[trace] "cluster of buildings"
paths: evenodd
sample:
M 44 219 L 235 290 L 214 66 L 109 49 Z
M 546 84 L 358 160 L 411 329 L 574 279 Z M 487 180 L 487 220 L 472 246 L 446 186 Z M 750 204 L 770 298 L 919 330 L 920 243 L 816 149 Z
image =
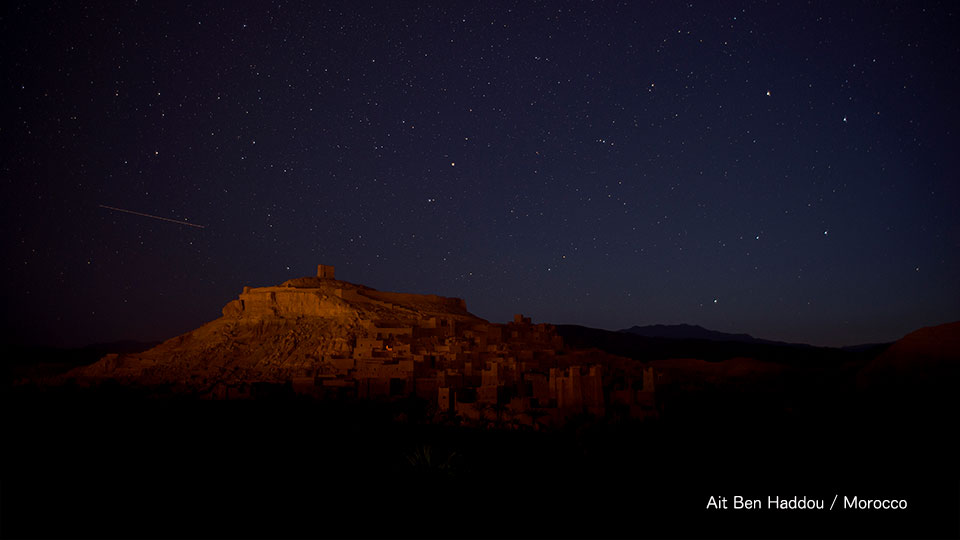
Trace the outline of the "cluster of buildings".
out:
M 653 369 L 622 362 L 622 366 L 600 351 L 574 351 L 566 348 L 552 325 L 532 323 L 529 318 L 516 314 L 513 322 L 502 324 L 465 321 L 454 318 L 431 317 L 414 326 L 396 327 L 367 323 L 367 337 L 357 337 L 352 353 L 324 357 L 315 376 L 294 378 L 291 384 L 297 394 L 319 398 L 402 399 L 413 395 L 436 405 L 436 413 L 442 417 L 474 423 L 534 427 L 561 423 L 571 416 L 583 414 L 603 416 L 610 412 L 637 418 L 657 416 Z

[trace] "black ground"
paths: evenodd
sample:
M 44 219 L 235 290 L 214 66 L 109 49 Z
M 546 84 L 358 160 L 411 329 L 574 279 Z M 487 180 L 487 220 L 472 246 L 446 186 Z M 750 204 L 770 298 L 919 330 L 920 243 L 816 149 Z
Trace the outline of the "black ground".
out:
M 8 392 L 4 404 L 2 522 L 3 537 L 794 537 L 957 537 L 960 530 L 960 479 L 952 413 L 922 414 L 923 406 L 845 411 L 832 419 L 710 416 L 643 424 L 596 424 L 577 422 L 554 433 L 497 432 L 394 422 L 394 409 L 372 405 L 293 402 L 225 402 L 140 400 L 134 395 L 80 396 L 68 393 Z M 834 495 L 853 497 L 908 500 L 907 510 L 726 510 L 707 510 L 710 495 L 757 498 L 805 496 L 830 503 Z

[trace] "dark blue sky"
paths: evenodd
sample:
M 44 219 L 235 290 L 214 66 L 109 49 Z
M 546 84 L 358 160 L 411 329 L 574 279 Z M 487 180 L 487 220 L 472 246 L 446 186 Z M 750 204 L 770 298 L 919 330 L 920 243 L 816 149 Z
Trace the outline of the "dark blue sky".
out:
M 381 289 L 463 297 L 473 312 L 496 323 L 522 311 L 536 322 L 572 323 L 610 329 L 657 323 L 689 323 L 766 338 L 834 345 L 893 340 L 919 327 L 960 319 L 960 139 L 958 133 L 960 26 L 954 2 L 762 2 L 386 2 L 369 5 L 344 3 L 8 2 L 2 11 L 2 207 L 4 340 L 60 345 L 171 337 L 213 319 L 244 285 L 262 286 L 313 273 L 317 263 L 334 264 L 339 278 Z M 104 209 L 102 204 L 207 226 L 200 229 Z

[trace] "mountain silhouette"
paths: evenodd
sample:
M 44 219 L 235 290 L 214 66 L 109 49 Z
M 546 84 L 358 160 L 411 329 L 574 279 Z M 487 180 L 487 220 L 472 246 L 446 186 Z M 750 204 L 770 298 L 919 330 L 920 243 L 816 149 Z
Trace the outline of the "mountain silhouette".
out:
M 760 339 L 745 333 L 732 334 L 707 329 L 698 325 L 681 324 L 675 325 L 658 325 L 636 326 L 619 331 L 645 337 L 671 339 L 719 341 L 728 341 L 744 343 L 787 344 L 789 343 Z

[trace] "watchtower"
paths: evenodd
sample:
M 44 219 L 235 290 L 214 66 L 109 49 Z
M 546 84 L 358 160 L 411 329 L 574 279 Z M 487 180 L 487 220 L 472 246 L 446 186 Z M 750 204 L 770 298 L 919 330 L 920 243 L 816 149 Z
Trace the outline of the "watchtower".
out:
M 320 278 L 331 279 L 335 279 L 334 274 L 335 270 L 334 266 L 324 265 L 320 264 L 317 268 L 317 277 Z
M 514 323 L 528 325 L 532 324 L 532 318 L 528 317 L 525 317 L 521 314 L 514 314 Z

